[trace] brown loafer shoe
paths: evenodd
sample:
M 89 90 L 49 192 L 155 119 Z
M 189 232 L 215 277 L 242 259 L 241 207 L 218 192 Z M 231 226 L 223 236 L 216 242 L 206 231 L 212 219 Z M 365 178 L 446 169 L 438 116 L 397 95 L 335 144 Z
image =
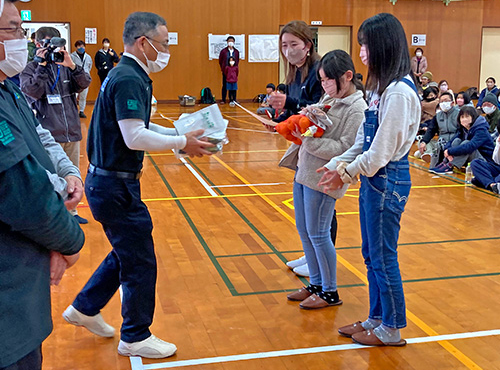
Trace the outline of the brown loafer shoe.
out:
M 363 322 L 359 321 L 355 323 L 350 325 L 344 326 L 338 329 L 338 333 L 342 336 L 351 338 L 353 334 L 361 332 L 365 330 L 361 324 Z
M 372 329 L 370 329 L 362 332 L 354 333 L 352 336 L 353 341 L 359 344 L 370 346 L 393 346 L 400 347 L 406 345 L 406 340 L 402 339 L 398 342 L 393 342 L 385 343 L 380 340 L 375 334 Z
M 302 301 L 312 295 L 312 293 L 308 291 L 304 286 L 297 291 L 291 293 L 287 295 L 288 300 L 293 301 Z
M 301 302 L 299 306 L 303 309 L 318 309 L 327 307 L 340 305 L 343 303 L 342 300 L 329 304 L 329 303 L 321 298 L 315 294 L 313 294 Z

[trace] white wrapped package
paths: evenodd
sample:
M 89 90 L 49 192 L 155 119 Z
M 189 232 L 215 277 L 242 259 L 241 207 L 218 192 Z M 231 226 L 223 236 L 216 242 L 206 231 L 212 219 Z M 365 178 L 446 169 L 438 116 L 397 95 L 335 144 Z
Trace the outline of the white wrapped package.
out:
M 229 142 L 227 138 L 226 131 L 228 125 L 228 121 L 224 119 L 217 104 L 214 104 L 209 106 L 191 114 L 182 114 L 178 120 L 173 123 L 179 135 L 183 135 L 190 132 L 200 129 L 205 130 L 201 137 L 205 137 L 212 143 L 216 145 L 213 147 L 205 148 L 212 153 L 221 153 L 223 146 Z M 176 156 L 179 158 L 186 156 L 186 153 L 181 150 L 176 151 Z

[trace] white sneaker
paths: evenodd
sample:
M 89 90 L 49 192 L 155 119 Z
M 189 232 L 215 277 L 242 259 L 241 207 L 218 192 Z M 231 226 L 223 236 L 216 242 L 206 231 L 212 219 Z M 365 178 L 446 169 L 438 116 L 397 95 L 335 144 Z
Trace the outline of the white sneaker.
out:
M 102 317 L 100 313 L 94 316 L 88 316 L 83 314 L 76 309 L 71 305 L 64 311 L 62 315 L 65 320 L 69 323 L 78 326 L 83 326 L 91 332 L 99 336 L 104 337 L 113 337 L 115 333 L 115 328 L 107 324 Z
M 292 270 L 297 267 L 303 265 L 307 263 L 305 255 L 295 260 L 289 261 L 285 264 Z
M 293 271 L 296 275 L 304 277 L 309 277 L 309 272 L 308 265 L 306 264 L 304 264 L 293 269 Z
M 173 344 L 162 340 L 158 338 L 153 335 L 144 340 L 139 342 L 129 343 L 120 340 L 118 347 L 118 353 L 123 356 L 138 356 L 148 358 L 164 358 L 169 357 L 175 354 L 177 347 Z
M 235 103 L 234 102 L 230 102 L 229 105 L 231 107 L 235 107 Z

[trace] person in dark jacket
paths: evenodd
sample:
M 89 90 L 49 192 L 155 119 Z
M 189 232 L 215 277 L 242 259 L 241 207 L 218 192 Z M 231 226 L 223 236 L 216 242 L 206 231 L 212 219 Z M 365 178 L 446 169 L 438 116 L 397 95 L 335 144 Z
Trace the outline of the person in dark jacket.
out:
M 103 83 L 107 76 L 109 72 L 119 60 L 119 56 L 114 50 L 110 48 L 110 41 L 108 38 L 104 38 L 102 42 L 103 47 L 96 53 L 95 58 L 95 64 L 97 69 L 101 84 Z
M 0 369 L 19 369 L 40 370 L 42 366 L 42 343 L 52 331 L 50 284 L 57 284 L 62 277 L 64 270 L 76 262 L 84 242 L 84 235 L 78 224 L 67 212 L 61 198 L 55 191 L 47 176 L 46 169 L 54 170 L 53 165 L 38 136 L 35 126 L 36 120 L 20 89 L 6 78 L 20 73 L 26 64 L 28 54 L 21 17 L 14 4 L 15 0 L 0 0 L 0 48 L 1 52 L 0 79 L 0 161 L 0 327 Z
M 91 81 L 91 77 L 82 67 L 75 64 L 66 50 L 61 50 L 65 60 L 61 63 L 46 62 L 45 57 L 47 49 L 41 46 L 44 39 L 51 39 L 55 37 L 60 37 L 59 31 L 52 27 L 41 27 L 36 33 L 37 43 L 39 48 L 36 59 L 28 64 L 20 76 L 21 84 L 21 90 L 34 101 L 33 106 L 36 110 L 36 114 L 39 121 L 44 128 L 50 131 L 56 142 L 60 144 L 75 166 L 79 168 L 80 150 L 80 142 L 82 138 L 81 127 L 77 105 L 76 94 L 81 92 L 88 87 Z M 88 221 L 80 217 L 75 210 L 70 211 L 81 223 L 87 223 Z
M 499 90 L 496 85 L 496 81 L 494 77 L 488 77 L 486 81 L 486 83 L 487 87 L 482 90 L 478 99 L 477 108 L 482 108 L 483 101 L 485 97 L 488 92 L 493 94 L 495 95 L 497 94 Z
M 449 173 L 453 173 L 453 167 L 461 168 L 468 163 L 475 159 L 488 158 L 491 160 L 494 148 L 494 143 L 488 131 L 488 125 L 484 117 L 480 116 L 474 107 L 465 106 L 460 109 L 457 120 L 459 124 L 458 132 L 445 146 L 443 162 L 429 171 L 438 174 Z
M 500 114 L 499 103 L 496 96 L 491 93 L 486 93 L 482 105 L 482 110 L 486 115 L 485 117 L 489 125 L 489 132 L 493 139 L 495 139 L 498 137 L 500 128 Z
M 493 153 L 492 158 L 487 157 L 482 159 L 474 159 L 471 163 L 471 167 L 474 178 L 472 179 L 472 183 L 477 186 L 490 190 L 496 194 L 500 194 L 500 136 L 496 140 L 496 145 Z
M 227 89 L 229 93 L 230 106 L 233 107 L 235 106 L 236 98 L 236 93 L 238 88 L 237 84 L 239 71 L 239 67 L 236 64 L 234 57 L 230 57 L 229 61 L 229 65 L 225 67 L 225 72 L 227 84 Z
M 227 44 L 226 48 L 222 49 L 219 55 L 219 63 L 221 71 L 223 76 L 222 87 L 221 104 L 225 104 L 226 100 L 227 92 L 227 77 L 225 71 L 226 66 L 229 66 L 229 60 L 232 56 L 235 62 L 235 66 L 239 66 L 239 52 L 234 46 L 235 42 L 235 38 L 233 36 L 229 36 L 226 40 Z

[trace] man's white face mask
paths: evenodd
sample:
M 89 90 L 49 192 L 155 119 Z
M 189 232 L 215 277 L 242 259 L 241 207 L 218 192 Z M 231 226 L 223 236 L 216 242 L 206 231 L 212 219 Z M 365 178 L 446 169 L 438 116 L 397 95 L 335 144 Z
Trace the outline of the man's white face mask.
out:
M 168 65 L 170 57 L 170 55 L 171 54 L 158 51 L 154 45 L 146 38 L 147 41 L 158 54 L 156 60 L 154 61 L 149 60 L 145 54 L 146 53 L 143 53 L 146 58 L 147 62 L 147 65 L 149 69 L 152 73 L 160 72 L 161 71 Z

